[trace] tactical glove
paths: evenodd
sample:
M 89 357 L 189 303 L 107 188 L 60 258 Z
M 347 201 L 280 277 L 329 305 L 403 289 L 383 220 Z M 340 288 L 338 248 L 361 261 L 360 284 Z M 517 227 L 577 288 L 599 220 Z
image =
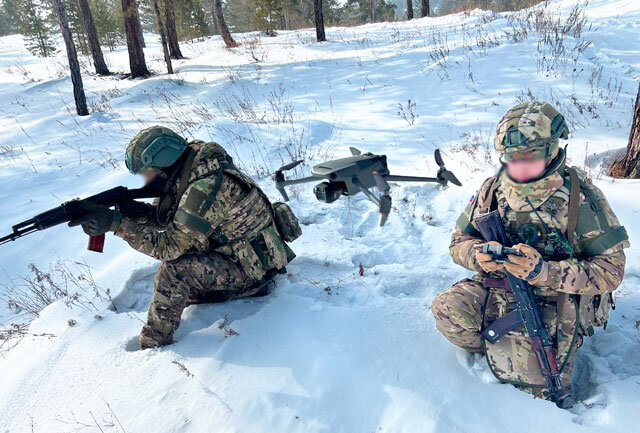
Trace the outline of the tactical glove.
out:
M 101 235 L 109 231 L 115 232 L 119 227 L 122 216 L 121 214 L 108 208 L 108 207 L 96 205 L 89 202 L 84 202 L 83 205 L 85 209 L 88 213 L 82 217 L 69 222 L 69 227 L 74 227 L 80 225 L 85 233 L 90 236 L 96 236 Z
M 489 273 L 503 271 L 503 264 L 497 262 L 493 259 L 491 254 L 483 254 L 480 250 L 475 249 L 475 256 L 476 260 L 479 265 L 484 271 Z M 489 244 L 501 245 L 497 241 L 490 241 Z
M 156 207 L 151 205 L 147 203 L 134 200 L 129 200 L 121 203 L 116 206 L 116 210 L 124 216 L 126 216 L 135 220 L 146 219 L 151 217 L 155 215 L 156 211 Z
M 521 252 L 523 256 L 508 255 L 508 262 L 504 262 L 504 268 L 511 274 L 517 278 L 525 280 L 534 285 L 544 281 L 548 274 L 548 264 L 536 249 L 529 245 L 520 243 L 513 247 Z

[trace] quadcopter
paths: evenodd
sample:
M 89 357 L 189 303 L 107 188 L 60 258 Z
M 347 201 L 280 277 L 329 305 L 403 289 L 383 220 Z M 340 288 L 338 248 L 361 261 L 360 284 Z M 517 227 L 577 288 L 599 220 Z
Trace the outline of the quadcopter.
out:
M 352 196 L 361 192 L 371 201 L 377 205 L 381 214 L 380 227 L 385 224 L 391 210 L 391 201 L 389 181 L 402 182 L 429 182 L 438 183 L 445 186 L 450 182 L 458 186 L 463 186 L 455 175 L 445 168 L 439 149 L 435 150 L 434 157 L 439 169 L 435 177 L 403 176 L 391 175 L 387 165 L 387 155 L 378 155 L 370 153 L 363 153 L 354 147 L 350 147 L 352 156 L 326 162 L 313 166 L 311 170 L 311 176 L 295 179 L 285 179 L 284 172 L 293 169 L 304 161 L 302 160 L 295 161 L 280 168 L 274 173 L 274 180 L 277 188 L 285 201 L 289 201 L 285 186 L 317 181 L 321 179 L 326 179 L 314 187 L 314 194 L 319 201 L 326 203 L 332 203 L 342 196 Z M 381 194 L 379 198 L 369 188 L 377 187 Z

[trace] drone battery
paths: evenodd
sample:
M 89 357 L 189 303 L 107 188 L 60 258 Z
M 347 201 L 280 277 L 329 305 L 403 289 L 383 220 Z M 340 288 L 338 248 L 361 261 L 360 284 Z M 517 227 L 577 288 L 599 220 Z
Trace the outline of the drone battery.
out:
M 347 186 L 340 182 L 322 182 L 314 187 L 314 193 L 316 197 L 319 201 L 327 203 L 331 203 L 337 200 L 342 195 Z

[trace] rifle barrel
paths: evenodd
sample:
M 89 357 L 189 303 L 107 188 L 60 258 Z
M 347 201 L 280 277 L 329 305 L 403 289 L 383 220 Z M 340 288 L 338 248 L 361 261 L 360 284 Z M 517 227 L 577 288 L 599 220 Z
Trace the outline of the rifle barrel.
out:
M 39 230 L 44 230 L 57 225 L 65 223 L 82 216 L 86 212 L 80 204 L 84 201 L 88 201 L 100 205 L 110 207 L 127 200 L 135 199 L 154 198 L 160 195 L 152 186 L 147 185 L 142 188 L 130 190 L 122 186 L 116 187 L 99 193 L 81 200 L 72 200 L 39 214 L 34 217 L 12 226 L 12 233 L 6 236 L 0 238 L 0 245 L 13 241 L 21 237 Z

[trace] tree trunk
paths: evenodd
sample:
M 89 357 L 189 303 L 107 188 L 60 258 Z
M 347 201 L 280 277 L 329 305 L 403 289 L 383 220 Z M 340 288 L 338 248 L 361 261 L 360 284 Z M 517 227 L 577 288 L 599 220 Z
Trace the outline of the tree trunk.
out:
M 156 17 L 158 30 L 160 34 L 163 51 L 165 61 L 167 68 L 168 74 L 173 74 L 173 69 L 166 36 L 162 19 L 162 15 L 159 8 L 158 4 L 158 0 L 154 0 L 153 5 Z
M 100 44 L 98 35 L 93 18 L 89 5 L 88 0 L 78 0 L 87 35 L 88 35 L 90 49 L 92 56 L 96 73 L 99 75 L 109 75 L 110 73 L 104 59 Z
M 218 27 L 218 28 L 227 48 L 237 47 L 238 45 L 233 38 L 230 32 L 224 19 L 222 9 L 221 0 L 212 0 L 213 4 L 214 14 Z
M 60 28 L 65 44 L 69 64 L 77 115 L 84 116 L 89 114 L 87 106 L 79 64 L 72 34 L 70 30 L 65 10 L 61 0 L 54 0 L 53 5 L 58 18 Z
M 322 0 L 314 0 L 315 23 L 317 40 L 319 42 L 326 41 L 324 22 L 323 13 L 323 7 Z
M 179 45 L 176 27 L 174 5 L 173 0 L 164 0 L 165 10 L 166 30 L 168 43 L 171 57 L 174 59 L 183 59 L 184 57 L 181 52 Z
M 640 85 L 636 100 L 633 118 L 629 140 L 625 156 L 611 165 L 608 172 L 614 177 L 623 178 L 640 178 Z
M 412 0 L 407 0 L 407 19 L 410 20 L 414 18 L 413 9 L 413 4 Z
M 211 2 L 212 9 L 211 7 L 213 26 L 213 35 L 217 35 L 220 34 L 216 17 L 215 8 L 215 1 L 213 0 Z
M 429 15 L 429 0 L 421 0 L 421 17 L 428 17 Z
M 136 0 L 121 0 L 124 21 L 131 74 L 131 78 L 142 77 L 146 77 L 150 75 L 146 65 L 143 47 L 143 42 L 140 37 L 141 31 Z
M 376 0 L 370 0 L 370 19 L 372 23 L 376 22 L 377 2 Z
M 146 42 L 144 38 L 144 33 L 141 22 L 139 14 L 139 10 L 136 4 L 135 14 L 138 22 L 137 29 L 138 27 L 139 38 L 141 42 L 142 47 L 146 49 Z
M 80 33 L 79 28 L 77 34 L 76 32 L 76 37 L 80 51 L 83 55 L 87 55 L 89 54 L 89 50 L 87 46 L 86 40 L 84 34 Z

